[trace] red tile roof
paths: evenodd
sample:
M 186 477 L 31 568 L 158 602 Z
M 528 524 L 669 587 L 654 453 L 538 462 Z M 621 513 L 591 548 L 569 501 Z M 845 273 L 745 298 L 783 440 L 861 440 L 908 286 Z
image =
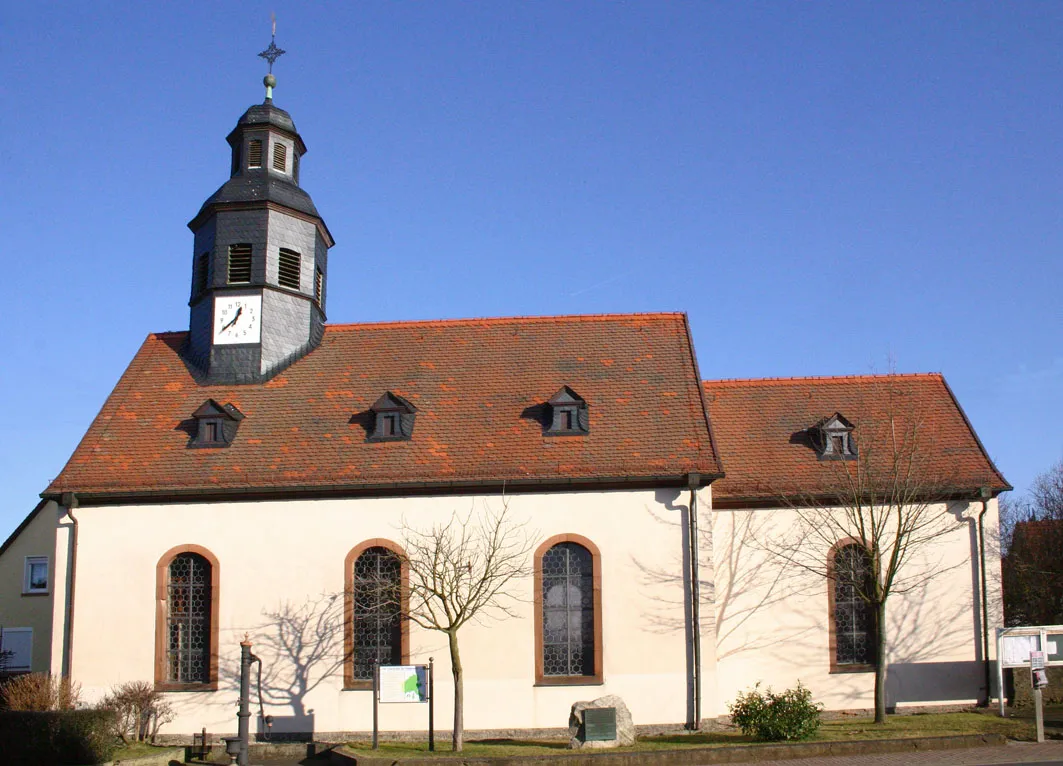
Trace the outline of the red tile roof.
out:
M 770 497 L 794 492 L 811 493 L 832 483 L 836 466 L 829 461 L 821 461 L 802 433 L 837 411 L 854 423 L 854 441 L 874 439 L 874 433 L 891 409 L 900 429 L 917 421 L 921 429 L 920 441 L 929 460 L 926 472 L 960 489 L 973 491 L 984 485 L 998 491 L 1011 488 L 989 458 L 941 374 L 784 378 L 704 381 L 703 386 L 725 477 L 713 483 L 714 503 Z M 884 450 L 878 449 L 874 456 L 884 456 Z
M 150 334 L 61 473 L 47 489 L 46 496 L 73 490 L 85 496 L 273 491 L 356 490 L 376 487 L 510 482 L 567 483 L 588 480 L 646 480 L 695 472 L 708 476 L 720 473 L 706 418 L 686 317 L 683 313 L 432 321 L 328 326 L 319 348 L 263 385 L 198 386 L 179 355 L 187 333 Z M 563 384 L 571 387 L 590 404 L 590 433 L 584 436 L 544 437 L 540 423 L 521 413 L 551 397 Z M 364 412 L 387 390 L 406 398 L 418 409 L 412 440 L 367 443 L 365 427 L 351 417 Z M 234 405 L 246 416 L 230 448 L 187 449 L 191 414 L 208 398 Z

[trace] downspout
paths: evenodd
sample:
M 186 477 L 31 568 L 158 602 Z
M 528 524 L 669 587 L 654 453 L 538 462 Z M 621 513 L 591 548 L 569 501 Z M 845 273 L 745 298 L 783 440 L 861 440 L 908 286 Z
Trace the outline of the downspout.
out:
M 62 676 L 67 679 L 72 679 L 73 620 L 74 616 L 74 597 L 76 582 L 76 566 L 79 523 L 73 512 L 78 506 L 78 501 L 75 493 L 64 493 L 60 499 L 66 510 L 66 514 L 71 519 L 72 523 L 70 554 L 67 570 L 67 581 L 63 644 Z
M 692 679 L 694 695 L 694 713 L 692 726 L 693 730 L 700 730 L 701 714 L 701 645 L 700 612 L 699 554 L 697 512 L 697 487 L 700 481 L 700 474 L 692 473 L 687 476 L 690 493 L 688 518 L 690 526 L 688 530 L 691 586 L 692 648 Z
M 982 621 L 983 656 L 986 696 L 985 701 L 986 708 L 991 704 L 991 670 L 989 656 L 989 625 L 986 566 L 984 523 L 984 517 L 988 509 L 988 501 L 992 495 L 989 487 L 981 487 L 979 493 L 982 505 L 982 509 L 978 517 L 978 527 L 980 554 L 981 593 Z M 998 690 L 998 694 L 1003 694 L 1002 690 Z

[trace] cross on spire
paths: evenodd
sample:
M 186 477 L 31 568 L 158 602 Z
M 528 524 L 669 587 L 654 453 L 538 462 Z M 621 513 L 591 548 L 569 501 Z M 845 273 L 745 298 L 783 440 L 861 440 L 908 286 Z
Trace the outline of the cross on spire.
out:
M 259 53 L 258 56 L 265 59 L 269 65 L 268 73 L 263 80 L 266 90 L 266 101 L 272 101 L 272 90 L 276 83 L 276 79 L 272 74 L 272 68 L 277 58 L 286 53 L 286 51 L 277 47 L 275 43 L 276 27 L 276 19 L 275 14 L 271 14 L 272 30 L 272 36 L 270 44 L 267 49 Z

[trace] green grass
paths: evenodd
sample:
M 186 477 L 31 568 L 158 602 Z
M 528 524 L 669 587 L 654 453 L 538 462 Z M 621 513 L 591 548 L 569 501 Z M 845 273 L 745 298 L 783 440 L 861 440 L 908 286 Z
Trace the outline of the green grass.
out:
M 886 724 L 876 725 L 871 718 L 843 718 L 824 721 L 814 741 L 830 741 L 905 738 L 967 734 L 998 733 L 1012 739 L 1033 739 L 1031 723 L 1010 718 L 1002 719 L 993 714 L 973 713 L 949 713 L 890 716 Z M 395 759 L 426 757 L 485 757 L 548 756 L 568 753 L 568 740 L 467 740 L 461 754 L 453 753 L 449 739 L 437 738 L 435 753 L 429 753 L 426 742 L 382 742 L 374 752 L 368 742 L 351 742 L 347 746 L 364 757 L 379 757 Z M 757 743 L 735 730 L 692 733 L 680 732 L 675 734 L 641 737 L 635 747 L 617 748 L 609 751 L 633 752 L 735 745 L 751 745 Z
M 165 750 L 174 749 L 171 747 L 162 747 L 145 743 L 130 743 L 119 748 L 112 757 L 112 760 L 122 760 L 155 754 L 161 750 Z

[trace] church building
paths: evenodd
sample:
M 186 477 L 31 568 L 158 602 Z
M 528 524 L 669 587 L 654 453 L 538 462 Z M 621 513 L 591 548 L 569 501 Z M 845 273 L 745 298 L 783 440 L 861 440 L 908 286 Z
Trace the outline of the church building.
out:
M 984 632 L 1000 621 L 999 560 L 982 554 L 979 532 L 997 528 L 996 495 L 1010 487 L 996 469 L 941 374 L 702 381 L 686 314 L 585 315 L 339 324 L 327 322 L 330 229 L 299 180 L 306 147 L 290 115 L 273 103 L 271 74 L 265 102 L 248 108 L 228 135 L 231 175 L 190 220 L 188 330 L 149 334 L 72 455 L 29 515 L 0 548 L 0 644 L 11 652 L 7 672 L 42 671 L 74 678 L 90 702 L 124 681 L 150 681 L 165 694 L 177 713 L 161 734 L 180 739 L 199 731 L 233 732 L 240 642 L 247 635 L 262 662 L 263 708 L 276 733 L 326 737 L 371 730 L 373 664 L 435 663 L 437 722 L 450 725 L 452 691 L 446 636 L 413 625 L 397 607 L 368 608 L 374 582 L 408 588 L 403 531 L 502 512 L 531 537 L 526 576 L 516 583 L 509 615 L 469 623 L 460 633 L 469 732 L 565 728 L 572 703 L 615 693 L 625 700 L 637 725 L 683 725 L 727 715 L 727 703 L 759 681 L 780 690 L 802 682 L 829 709 L 872 708 L 878 632 L 885 630 L 891 707 L 970 704 L 986 696 Z M 811 504 L 846 506 L 828 479 L 884 461 L 872 454 L 873 435 L 887 419 L 923 436 L 922 468 L 949 484 L 914 492 L 905 502 L 929 504 L 943 531 L 910 559 L 920 584 L 890 598 L 887 625 L 879 625 L 857 592 L 870 572 L 865 539 L 843 535 L 819 554 L 824 575 L 780 554 Z M 427 715 L 420 705 L 390 705 L 379 712 L 383 731 L 421 731 Z

